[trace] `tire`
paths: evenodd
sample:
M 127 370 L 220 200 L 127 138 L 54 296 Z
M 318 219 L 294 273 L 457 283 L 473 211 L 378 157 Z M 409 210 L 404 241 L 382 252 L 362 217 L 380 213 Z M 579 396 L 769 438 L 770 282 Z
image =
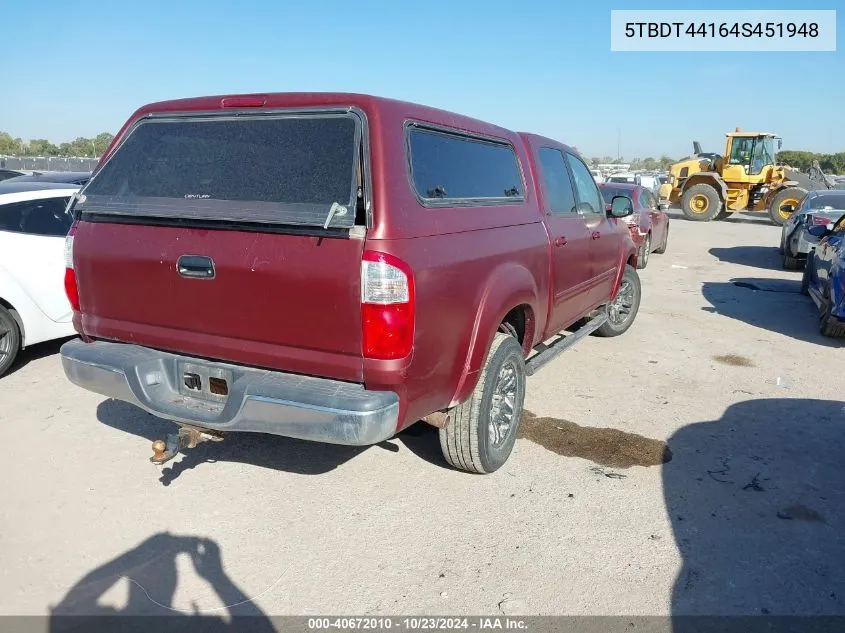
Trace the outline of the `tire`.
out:
M 637 315 L 641 300 L 641 285 L 639 277 L 635 269 L 631 265 L 626 265 L 619 291 L 613 301 L 604 308 L 609 319 L 600 327 L 595 332 L 597 336 L 608 337 L 619 336 L 629 329 Z M 624 317 L 617 321 L 614 315 L 614 306 L 617 302 L 626 303 L 623 293 L 626 283 L 630 288 L 630 304 Z M 616 305 L 617 310 L 623 306 Z
M 681 208 L 684 215 L 687 219 L 695 221 L 710 221 L 716 218 L 723 209 L 721 200 L 715 188 L 707 184 L 701 183 L 689 187 L 684 193 L 681 200 Z
M 446 461 L 454 467 L 467 472 L 485 474 L 494 472 L 506 462 L 511 453 L 518 434 L 523 409 L 526 380 L 525 365 L 521 347 L 516 338 L 505 333 L 497 333 L 492 344 L 475 390 L 465 402 L 451 409 L 447 426 L 439 431 L 440 446 Z M 502 433 L 497 441 L 491 436 L 493 432 L 491 421 L 497 386 L 502 386 L 502 378 L 509 383 L 513 380 L 514 395 L 510 422 L 507 429 L 496 428 Z
M 667 226 L 663 244 L 654 251 L 655 254 L 663 254 L 666 252 L 668 245 L 668 241 L 669 227 Z
M 792 202 L 794 208 L 797 208 L 802 198 L 806 195 L 807 191 L 798 187 L 787 187 L 775 195 L 772 200 L 768 210 L 769 215 L 772 222 L 779 226 L 783 226 L 789 217 L 789 214 L 782 214 L 779 210 L 784 203 Z
M 637 258 L 637 269 L 645 269 L 648 263 L 651 250 L 651 233 L 649 232 L 639 250 Z
M 800 270 L 804 261 L 803 259 L 792 256 L 791 247 L 787 244 L 784 248 L 782 259 L 782 267 L 787 270 Z
M 21 338 L 19 329 L 17 323 L 11 313 L 5 308 L 0 305 L 0 376 L 4 375 L 12 365 L 17 355 L 21 348 Z
M 812 251 L 808 254 L 808 258 L 804 268 L 801 284 L 801 294 L 809 297 L 809 289 L 811 280 L 812 270 L 811 266 L 813 254 Z
M 832 302 L 830 298 L 829 290 L 826 290 L 820 308 L 820 333 L 826 337 L 839 338 L 845 337 L 845 325 L 837 323 L 833 320 L 832 309 Z

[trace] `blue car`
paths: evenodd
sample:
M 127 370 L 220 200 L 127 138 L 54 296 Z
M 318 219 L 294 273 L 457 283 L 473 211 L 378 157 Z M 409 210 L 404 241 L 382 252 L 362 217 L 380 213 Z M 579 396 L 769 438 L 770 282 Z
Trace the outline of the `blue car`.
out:
M 820 224 L 809 227 L 808 231 L 812 236 L 820 238 L 818 245 L 808 254 L 806 267 L 803 274 L 801 291 L 812 299 L 818 308 L 820 315 L 820 330 L 823 335 L 838 338 L 845 337 L 845 216 L 841 216 L 836 222 L 825 225 Z

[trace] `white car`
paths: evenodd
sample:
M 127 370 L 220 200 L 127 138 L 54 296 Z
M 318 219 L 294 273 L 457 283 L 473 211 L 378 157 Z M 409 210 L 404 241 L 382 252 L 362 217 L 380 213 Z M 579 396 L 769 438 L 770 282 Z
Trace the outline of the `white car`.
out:
M 601 184 L 604 183 L 604 178 L 601 171 L 596 169 L 590 169 L 591 174 L 592 174 L 594 179 L 597 184 Z
M 72 310 L 64 290 L 65 259 L 64 248 L 66 235 L 73 220 L 67 212 L 68 201 L 80 187 L 65 184 L 21 182 L 16 184 L 0 182 L 0 377 L 10 368 L 18 352 L 25 347 L 41 342 L 75 335 L 72 320 Z

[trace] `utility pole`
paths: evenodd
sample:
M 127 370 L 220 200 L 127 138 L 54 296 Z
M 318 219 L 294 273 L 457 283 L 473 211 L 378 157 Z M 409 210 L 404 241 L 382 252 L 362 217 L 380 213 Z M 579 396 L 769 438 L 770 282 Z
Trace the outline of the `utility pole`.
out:
M 617 148 L 617 163 L 621 163 L 621 126 L 618 127 Z

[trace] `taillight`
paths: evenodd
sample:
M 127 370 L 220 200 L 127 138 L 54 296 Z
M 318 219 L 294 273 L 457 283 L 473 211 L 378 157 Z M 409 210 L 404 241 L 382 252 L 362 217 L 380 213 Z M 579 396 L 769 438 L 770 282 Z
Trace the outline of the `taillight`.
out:
M 65 271 L 64 284 L 67 297 L 74 311 L 79 311 L 80 309 L 78 290 L 73 263 L 73 253 L 74 237 L 76 230 L 77 223 L 74 221 L 65 239 Z
M 361 266 L 361 292 L 363 339 L 363 355 L 368 358 L 387 360 L 403 358 L 409 355 L 413 349 L 414 327 L 414 294 L 413 277 L 409 267 L 396 257 L 378 252 L 368 251 L 363 254 Z

